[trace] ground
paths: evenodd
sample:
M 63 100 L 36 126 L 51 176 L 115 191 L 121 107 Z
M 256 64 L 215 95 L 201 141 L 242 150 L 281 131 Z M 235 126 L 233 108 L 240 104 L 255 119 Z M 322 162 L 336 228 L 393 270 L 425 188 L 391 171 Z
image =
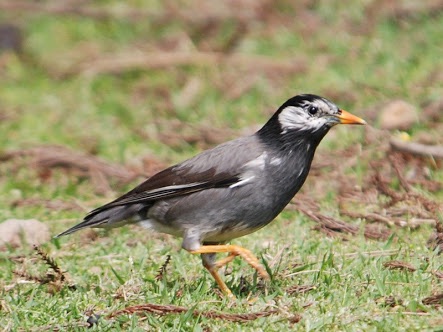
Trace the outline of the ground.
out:
M 269 331 L 299 330 L 376 331 L 443 329 L 442 309 L 443 289 L 443 260 L 439 253 L 443 240 L 443 188 L 442 152 L 443 138 L 443 73 L 441 37 L 443 33 L 443 2 L 377 1 L 258 1 L 194 2 L 132 1 L 0 1 L 0 159 L 0 222 L 10 219 L 37 219 L 46 224 L 52 236 L 79 222 L 86 212 L 120 195 L 153 173 L 228 139 L 255 132 L 286 99 L 298 93 L 313 93 L 325 96 L 343 108 L 367 120 L 366 127 L 334 127 L 318 149 L 310 175 L 302 190 L 280 216 L 263 230 L 232 242 L 254 251 L 273 277 L 265 283 L 239 258 L 228 265 L 223 277 L 238 299 L 234 302 L 221 296 L 211 276 L 203 269 L 199 258 L 180 249 L 180 241 L 169 236 L 147 232 L 135 226 L 107 231 L 86 230 L 64 238 L 52 239 L 36 248 L 5 246 L 0 250 L 0 328 L 6 331 L 84 330 L 89 325 L 98 330 Z

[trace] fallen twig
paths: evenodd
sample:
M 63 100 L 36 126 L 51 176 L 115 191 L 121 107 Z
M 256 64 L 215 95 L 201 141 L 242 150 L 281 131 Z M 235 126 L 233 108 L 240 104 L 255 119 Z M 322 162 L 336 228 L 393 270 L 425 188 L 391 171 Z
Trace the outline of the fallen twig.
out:
M 165 262 L 163 263 L 154 279 L 158 280 L 156 281 L 163 280 L 165 278 L 166 270 L 169 263 L 171 259 L 171 255 L 167 255 Z
M 31 156 L 35 158 L 35 162 L 38 167 L 59 167 L 74 168 L 85 173 L 93 170 L 97 170 L 105 174 L 119 179 L 123 181 L 127 181 L 132 179 L 137 175 L 120 165 L 107 162 L 95 156 L 70 149 L 64 146 L 52 145 L 43 145 L 27 149 L 11 151 L 5 153 L 0 156 L 0 160 L 8 160 L 15 157 L 20 156 L 22 157 Z
M 268 311 L 264 311 L 253 313 L 238 314 L 218 312 L 211 310 L 206 311 L 188 308 L 179 306 L 171 305 L 145 304 L 141 305 L 130 306 L 112 313 L 107 318 L 113 318 L 124 314 L 143 313 L 143 312 L 156 314 L 161 316 L 169 314 L 179 314 L 191 311 L 193 316 L 201 316 L 213 319 L 220 319 L 235 322 L 244 322 L 254 320 L 262 317 L 266 317 L 277 314 L 280 311 L 273 309 Z
M 435 224 L 435 231 L 430 237 L 427 242 L 428 247 L 434 250 L 438 249 L 438 253 L 441 253 L 443 250 L 443 222 L 438 220 Z M 443 214 L 441 218 L 443 219 Z
M 385 296 L 376 300 L 377 304 L 379 304 L 385 307 L 393 307 L 404 304 L 403 303 L 403 300 L 399 298 L 395 298 L 394 296 Z
M 394 260 L 395 261 L 389 261 L 384 263 L 383 266 L 390 269 L 395 269 L 404 270 L 409 272 L 413 272 L 416 271 L 416 268 L 412 266 L 412 265 L 405 262 L 398 261 Z
M 10 204 L 14 207 L 31 206 L 43 206 L 47 209 L 60 211 L 61 210 L 73 210 L 82 211 L 85 209 L 75 202 L 70 202 L 61 200 L 53 199 L 54 200 L 39 198 L 24 198 L 15 200 Z
M 319 224 L 316 228 L 330 236 L 336 235 L 336 233 L 346 233 L 354 235 L 358 234 L 360 230 L 359 226 L 349 224 L 345 222 L 329 216 L 326 216 L 320 213 L 305 209 L 299 207 L 298 210 L 303 213 L 311 219 L 317 222 Z M 384 240 L 388 238 L 391 234 L 388 230 L 384 230 L 376 229 L 367 225 L 364 230 L 364 234 L 366 238 L 378 240 Z
M 287 289 L 286 288 L 286 293 L 290 295 L 295 294 L 303 294 L 315 289 L 315 286 L 313 285 L 295 285 L 293 286 L 292 286 Z
M 399 202 L 400 201 L 404 200 L 404 195 L 399 193 L 394 190 L 390 188 L 388 183 L 382 176 L 378 170 L 377 171 L 376 165 L 373 165 L 373 168 L 376 170 L 370 182 L 373 183 L 378 191 L 383 194 L 390 198 L 390 202 L 386 205 L 388 206 L 392 206 Z
M 49 283 L 50 281 L 47 277 L 43 278 L 39 276 L 35 276 L 27 273 L 27 272 L 16 270 L 12 270 L 13 274 L 26 280 L 38 283 L 42 285 Z
M 394 169 L 404 191 L 405 192 L 400 193 L 390 188 L 388 181 L 383 178 L 376 164 L 371 165 L 375 171 L 375 172 L 372 178 L 372 183 L 374 183 L 377 190 L 391 199 L 390 202 L 384 206 L 386 207 L 391 207 L 395 205 L 399 202 L 413 202 L 422 207 L 432 215 L 436 221 L 436 215 L 441 208 L 440 204 L 428 198 L 416 191 L 415 191 L 406 178 L 402 175 L 402 171 L 398 162 L 391 158 L 391 164 Z M 402 221 L 400 222 L 410 226 L 409 223 Z M 429 223 L 429 221 L 421 220 L 425 223 Z M 380 215 L 376 218 L 380 219 Z M 420 215 L 420 219 L 424 219 Z M 417 220 L 415 220 L 416 224 Z
M 376 225 L 365 225 L 364 232 L 364 236 L 369 239 L 377 240 L 382 241 L 387 240 L 392 234 L 389 230 L 384 227 L 380 227 Z
M 419 156 L 430 157 L 437 159 L 443 159 L 443 146 L 431 145 L 427 145 L 419 143 L 413 142 L 409 142 L 393 137 L 390 140 L 390 145 L 392 149 L 398 151 Z
M 56 275 L 60 280 L 61 281 L 65 281 L 65 276 L 62 270 L 55 261 L 55 260 L 51 258 L 48 254 L 39 247 L 34 245 L 34 249 L 42 259 L 56 274 Z
M 366 220 L 367 222 L 371 222 L 382 223 L 390 227 L 408 227 L 412 229 L 418 228 L 423 225 L 435 225 L 436 222 L 435 219 L 429 218 L 412 218 L 405 220 L 382 215 L 375 213 L 370 212 L 366 213 L 361 213 L 342 210 L 340 213 L 344 215 L 348 216 L 352 218 L 360 218 Z
M 164 23 L 174 20 L 179 20 L 191 23 L 199 23 L 203 24 L 207 22 L 222 21 L 230 19 L 234 19 L 242 21 L 252 21 L 263 14 L 262 8 L 266 6 L 266 2 L 259 2 L 255 5 L 248 3 L 248 6 L 224 6 L 205 6 L 205 10 L 201 10 L 201 6 L 205 4 L 203 1 L 199 3 L 200 7 L 196 10 L 193 8 L 185 8 L 172 2 L 167 4 L 167 10 L 163 11 L 131 7 L 118 6 L 117 8 L 98 6 L 86 1 L 79 3 L 75 1 L 55 1 L 35 2 L 18 0 L 0 2 L 0 10 L 5 11 L 13 11 L 37 13 L 46 13 L 56 15 L 66 15 L 86 17 L 101 20 L 112 19 L 110 20 L 125 19 L 132 21 L 143 20 L 149 20 L 154 23 Z
M 402 171 L 400 167 L 400 159 L 397 154 L 394 154 L 389 156 L 389 158 L 390 162 L 396 173 L 397 177 L 399 180 L 400 184 L 404 190 L 408 193 L 412 191 L 414 187 L 412 187 L 404 176 Z
M 357 226 L 351 225 L 344 222 L 336 219 L 332 217 L 324 215 L 323 214 L 314 212 L 310 210 L 300 209 L 299 207 L 299 211 L 300 211 L 311 219 L 319 224 L 316 228 L 324 232 L 329 235 L 333 235 L 337 232 L 340 233 L 348 233 L 354 235 L 358 233 L 359 229 Z
M 95 156 L 88 154 L 75 151 L 63 146 L 51 145 L 44 145 L 27 149 L 7 152 L 0 155 L 0 160 L 8 160 L 20 157 L 31 157 L 34 167 L 39 169 L 46 170 L 57 167 L 75 171 L 82 176 L 89 176 L 98 192 L 103 193 L 111 191 L 107 178 L 112 178 L 116 179 L 120 182 L 127 183 L 135 179 L 139 174 L 130 170 L 123 166 L 105 161 Z
M 442 304 L 443 302 L 443 293 L 441 293 L 427 297 L 422 300 L 422 303 L 426 305 L 433 305 Z
M 441 271 L 434 270 L 436 271 L 432 271 L 432 274 L 437 278 L 440 280 L 443 280 L 443 272 Z
M 138 50 L 132 50 L 125 53 L 108 55 L 102 56 L 91 60 L 89 59 L 79 63 L 66 70 L 62 69 L 55 75 L 64 77 L 76 74 L 80 74 L 88 76 L 92 76 L 105 73 L 119 73 L 135 69 L 154 69 L 167 67 L 187 65 L 206 66 L 214 66 L 222 64 L 239 68 L 244 67 L 264 70 L 292 72 L 297 72 L 304 71 L 306 67 L 305 61 L 301 59 L 277 59 L 265 56 L 241 54 L 227 54 L 215 52 L 145 52 Z
M 397 220 L 375 213 L 362 213 L 347 211 L 341 211 L 340 213 L 349 217 L 353 218 L 357 218 L 364 219 L 369 222 L 380 222 L 387 225 L 388 226 L 392 227 L 393 226 L 398 226 L 403 227 L 407 225 Z
M 38 246 L 34 246 L 34 249 L 42 260 L 49 266 L 50 270 L 47 271 L 44 276 L 34 276 L 26 272 L 17 270 L 13 271 L 14 274 L 29 281 L 36 282 L 42 285 L 46 285 L 50 286 L 49 291 L 52 292 L 59 291 L 62 287 L 66 285 L 69 289 L 74 290 L 76 289 L 76 286 L 69 281 L 67 275 L 51 257 L 44 251 Z
M 400 250 L 396 249 L 391 249 L 389 250 L 378 250 L 362 252 L 357 252 L 344 254 L 344 256 L 349 258 L 361 256 L 361 255 L 369 257 L 379 257 L 396 255 L 400 253 Z
M 79 328 L 87 328 L 91 327 L 91 324 L 87 322 L 81 321 L 77 321 L 79 322 L 75 322 L 68 324 L 46 325 L 35 327 L 19 328 L 18 331 L 23 332 L 44 332 L 51 331 L 53 332 L 75 330 Z
M 60 2 L 56 1 L 43 3 L 17 0 L 5 1 L 0 2 L 0 10 L 5 11 L 14 11 L 38 13 L 46 13 L 56 15 L 75 15 L 85 17 L 90 17 L 94 19 L 112 19 L 125 18 L 133 20 L 140 18 L 145 18 L 149 13 L 149 12 L 133 8 L 128 8 L 125 10 L 114 11 L 103 8 L 90 6 L 66 1 L 67 2 Z
M 402 311 L 401 313 L 402 315 L 415 316 L 431 316 L 431 314 L 427 312 L 414 312 Z M 396 311 L 388 311 L 384 313 L 386 314 L 390 314 L 397 315 L 400 314 Z

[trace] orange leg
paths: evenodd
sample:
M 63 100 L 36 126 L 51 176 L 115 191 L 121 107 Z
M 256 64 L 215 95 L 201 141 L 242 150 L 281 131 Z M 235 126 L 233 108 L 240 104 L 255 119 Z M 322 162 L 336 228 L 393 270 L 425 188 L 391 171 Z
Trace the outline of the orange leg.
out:
M 222 279 L 218 273 L 218 268 L 212 267 L 205 265 L 204 265 L 206 269 L 210 272 L 213 277 L 221 290 L 225 295 L 232 299 L 235 299 L 235 297 Z
M 198 249 L 190 251 L 191 253 L 196 254 L 203 254 L 226 253 L 230 255 L 210 265 L 204 263 L 205 269 L 206 267 L 216 281 L 220 288 L 226 295 L 230 297 L 234 297 L 232 293 L 221 278 L 218 273 L 218 269 L 222 267 L 233 260 L 236 256 L 240 256 L 252 267 L 265 279 L 268 280 L 270 279 L 269 275 L 263 267 L 259 262 L 257 258 L 248 250 L 239 246 L 233 245 L 203 245 Z
M 230 254 L 230 255 L 215 262 L 214 263 L 214 267 L 216 267 L 218 269 L 224 266 L 232 261 L 236 256 L 237 255 Z

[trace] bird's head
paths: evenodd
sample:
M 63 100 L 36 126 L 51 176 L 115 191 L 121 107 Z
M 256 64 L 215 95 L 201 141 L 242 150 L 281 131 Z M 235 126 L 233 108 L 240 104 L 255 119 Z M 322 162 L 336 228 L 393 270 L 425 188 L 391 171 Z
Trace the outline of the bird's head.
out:
M 302 94 L 289 99 L 278 109 L 272 117 L 259 132 L 263 137 L 274 138 L 281 142 L 283 141 L 287 142 L 305 139 L 318 144 L 328 131 L 332 127 L 338 124 L 367 124 L 364 120 L 345 111 L 338 108 L 335 104 L 324 98 L 316 95 L 308 94 Z
M 300 131 L 315 132 L 319 130 L 329 128 L 337 124 L 366 124 L 364 120 L 338 108 L 335 104 L 324 98 L 310 94 L 305 94 L 296 96 L 290 99 L 281 106 L 277 112 L 278 122 L 279 122 L 282 134 L 295 130 Z

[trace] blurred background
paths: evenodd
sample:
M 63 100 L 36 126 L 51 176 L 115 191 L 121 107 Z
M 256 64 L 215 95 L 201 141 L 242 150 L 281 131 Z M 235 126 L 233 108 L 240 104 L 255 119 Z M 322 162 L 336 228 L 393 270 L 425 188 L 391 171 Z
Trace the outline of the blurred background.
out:
M 443 2 L 438 0 L 293 1 L 285 0 L 169 1 L 143 0 L 123 1 L 49 1 L 0 0 L 0 214 L 0 220 L 37 218 L 47 227 L 45 239 L 77 223 L 86 211 L 106 202 L 162 168 L 191 156 L 200 151 L 237 136 L 250 134 L 259 128 L 284 101 L 298 93 L 314 93 L 328 98 L 344 109 L 367 120 L 370 126 L 354 128 L 346 126 L 334 128 L 319 148 L 309 180 L 292 205 L 293 209 L 304 213 L 289 211 L 278 220 L 289 228 L 306 224 L 303 232 L 275 225 L 248 240 L 269 247 L 278 242 L 299 245 L 313 233 L 309 226 L 316 222 L 312 245 L 299 255 L 312 255 L 326 235 L 341 233 L 359 234 L 360 225 L 366 238 L 385 241 L 398 231 L 403 242 L 414 247 L 425 248 L 429 236 L 442 242 L 443 234 L 434 228 L 443 194 L 441 160 L 443 156 Z M 121 231 L 121 238 L 105 240 L 134 253 L 135 238 L 166 240 L 158 235 L 141 235 L 131 229 Z M 328 225 L 326 220 L 312 210 L 351 222 L 352 227 Z M 97 233 L 91 231 L 82 245 L 90 250 L 97 246 Z M 70 254 L 56 243 L 60 255 L 77 255 L 73 238 L 65 240 L 72 245 Z M 356 251 L 361 244 L 358 239 L 343 250 Z M 168 246 L 178 249 L 178 241 L 168 240 Z M 368 250 L 378 248 L 378 244 L 367 242 Z M 13 280 L 13 274 L 4 272 L 7 279 Z M 97 257 L 108 252 L 101 247 Z M 70 266 L 72 274 L 80 267 Z
M 59 179 L 52 183 L 57 189 L 51 189 L 52 166 L 62 166 L 88 176 L 83 153 L 98 156 L 110 162 L 126 166 L 114 170 L 117 174 L 99 173 L 92 191 L 103 193 L 112 192 L 108 181 L 131 181 L 137 176 L 150 175 L 165 165 L 179 161 L 203 149 L 237 136 L 252 133 L 288 98 L 299 93 L 315 93 L 329 98 L 341 107 L 366 119 L 373 127 L 392 131 L 401 130 L 403 134 L 431 144 L 441 143 L 442 137 L 443 47 L 440 41 L 443 31 L 441 1 L 364 1 L 349 3 L 338 1 L 286 1 L 252 0 L 211 2 L 201 1 L 0 1 L 0 150 L 10 153 L 3 158 L 10 161 L 31 154 L 41 157 L 30 166 L 38 169 L 38 177 L 28 164 L 3 166 L 3 176 L 13 169 L 15 177 L 0 177 L 0 187 L 7 197 L 21 196 L 46 195 L 51 198 L 66 190 L 58 181 L 74 182 L 69 193 L 79 193 L 78 178 Z M 361 130 L 338 128 L 324 145 L 345 147 L 362 141 Z M 6 215 L 10 213 L 7 209 L 0 213 Z
M 364 1 L 349 3 L 338 1 L 282 1 L 251 0 L 210 2 L 204 1 L 74 1 L 0 1 L 0 38 L 1 60 L 0 102 L 1 130 L 5 139 L 1 145 L 2 149 L 22 148 L 44 143 L 59 144 L 96 153 L 118 162 L 125 162 L 152 149 L 164 159 L 173 151 L 187 150 L 201 143 L 203 130 L 211 144 L 224 139 L 215 136 L 229 136 L 229 130 L 248 130 L 263 122 L 284 100 L 297 93 L 310 92 L 326 96 L 344 108 L 367 117 L 374 126 L 380 125 L 379 112 L 370 113 L 367 108 L 400 98 L 419 110 L 417 115 L 422 116 L 421 107 L 442 97 L 441 1 Z M 427 117 L 418 122 L 425 127 Z

